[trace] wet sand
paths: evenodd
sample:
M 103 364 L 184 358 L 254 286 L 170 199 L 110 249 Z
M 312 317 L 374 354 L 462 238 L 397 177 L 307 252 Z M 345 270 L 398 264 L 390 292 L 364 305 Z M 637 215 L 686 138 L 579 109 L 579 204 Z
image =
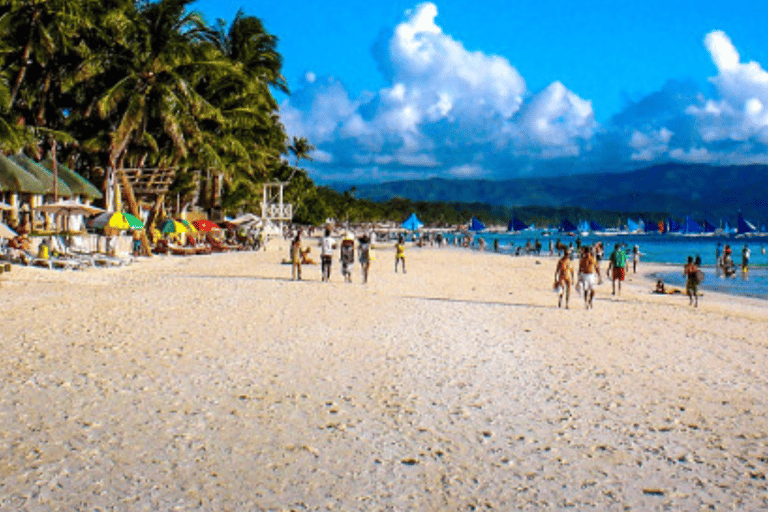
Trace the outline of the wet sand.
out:
M 392 247 L 377 249 L 368 285 L 361 285 L 358 267 L 352 284 L 343 284 L 336 259 L 331 284 L 320 283 L 320 266 L 304 266 L 304 282 L 290 282 L 290 266 L 279 264 L 289 248 L 286 242 L 280 250 L 191 257 L 158 257 L 124 268 L 61 272 L 18 267 L 0 278 L 2 372 L 0 376 L 0 510 L 509 510 L 566 508 L 608 510 L 768 508 L 768 403 L 768 302 L 707 293 L 695 310 L 686 297 L 653 295 L 651 279 L 630 275 L 619 298 L 611 296 L 609 282 L 599 286 L 593 311 L 574 295 L 570 310 L 558 309 L 552 286 L 555 260 L 471 252 L 452 248 L 406 248 L 408 274 L 394 274 Z

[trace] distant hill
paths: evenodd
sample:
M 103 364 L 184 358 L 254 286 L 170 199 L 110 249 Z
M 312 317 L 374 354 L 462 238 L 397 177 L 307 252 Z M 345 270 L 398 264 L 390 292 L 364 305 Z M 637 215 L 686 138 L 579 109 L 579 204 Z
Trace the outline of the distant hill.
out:
M 722 166 L 671 163 L 625 172 L 533 178 L 520 178 L 500 181 L 433 178 L 422 180 L 397 181 L 378 184 L 357 184 L 354 197 L 380 201 L 400 197 L 418 201 L 436 201 L 470 203 L 476 202 L 508 207 L 522 207 L 531 205 L 559 207 L 576 206 L 594 210 L 629 211 L 667 211 L 679 217 L 689 214 L 697 218 L 715 220 L 734 217 L 739 210 L 756 223 L 764 223 L 768 218 L 768 165 Z M 332 184 L 332 188 L 343 191 L 344 185 Z

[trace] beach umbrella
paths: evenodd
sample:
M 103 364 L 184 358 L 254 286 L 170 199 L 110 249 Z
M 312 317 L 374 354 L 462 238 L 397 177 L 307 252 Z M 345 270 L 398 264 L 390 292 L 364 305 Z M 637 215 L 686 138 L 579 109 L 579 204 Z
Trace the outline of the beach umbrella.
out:
M 18 235 L 17 234 L 5 224 L 1 222 L 0 223 L 0 238 L 14 238 Z
M 104 212 L 104 210 L 100 208 L 68 200 L 61 200 L 56 202 L 43 205 L 33 208 L 36 210 L 45 213 L 54 213 L 72 215 L 85 215 L 89 216 Z
M 182 223 L 172 219 L 168 219 L 161 225 L 160 229 L 161 233 L 165 234 L 176 233 L 184 233 L 188 232 L 187 227 Z
M 200 220 L 194 221 L 193 220 L 192 224 L 198 231 L 203 232 L 208 232 L 221 229 L 221 227 L 212 221 L 207 219 Z
M 36 207 L 34 209 L 40 212 L 52 214 L 61 214 L 65 215 L 65 221 L 68 225 L 69 220 L 67 220 L 70 215 L 76 215 L 91 216 L 103 212 L 104 210 L 100 208 L 80 203 L 70 200 L 60 200 L 55 202 Z
M 187 232 L 193 233 L 197 233 L 197 229 L 188 221 L 184 219 L 177 219 L 176 222 L 178 222 L 182 224 L 187 230 Z
M 401 225 L 401 227 L 411 231 L 414 231 L 419 229 L 424 225 L 418 218 L 415 213 L 412 213 L 410 217 L 404 221 Z
M 145 226 L 142 221 L 131 214 L 118 212 L 105 212 L 88 221 L 88 226 L 94 228 L 103 228 L 107 227 L 121 230 L 134 229 L 132 230 L 141 229 Z

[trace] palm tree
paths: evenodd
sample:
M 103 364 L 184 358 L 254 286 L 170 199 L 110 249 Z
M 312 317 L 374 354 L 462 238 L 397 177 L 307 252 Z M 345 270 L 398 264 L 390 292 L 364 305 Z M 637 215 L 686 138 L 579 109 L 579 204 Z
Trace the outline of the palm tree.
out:
M 87 73 L 83 73 L 82 65 L 89 50 L 82 43 L 83 34 L 91 25 L 91 18 L 86 15 L 88 9 L 99 4 L 94 0 L 51 0 L 46 2 L 33 2 L 15 1 L 10 3 L 0 18 L 0 31 L 4 44 L 0 44 L 0 56 L 3 67 L 0 73 L 9 85 L 8 94 L 3 96 L 6 120 L 21 128 L 30 127 L 36 135 L 35 149 L 39 148 L 39 144 L 43 139 L 47 142 L 52 153 L 54 180 L 54 198 L 58 196 L 57 185 L 56 151 L 60 142 L 72 142 L 72 138 L 65 132 L 67 113 L 73 106 L 68 99 L 68 92 L 77 81 L 87 79 Z M 8 44 L 8 40 L 23 41 L 23 45 Z
M 294 156 L 296 160 L 295 167 L 288 180 L 290 182 L 299 166 L 299 163 L 301 159 L 312 161 L 310 154 L 316 148 L 304 137 L 299 137 L 293 136 L 291 144 L 286 147 Z

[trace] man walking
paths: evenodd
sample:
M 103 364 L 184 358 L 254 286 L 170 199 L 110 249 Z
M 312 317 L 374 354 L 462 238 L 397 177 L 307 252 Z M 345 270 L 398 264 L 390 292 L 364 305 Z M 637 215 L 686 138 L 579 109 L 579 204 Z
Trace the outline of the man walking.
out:
M 626 255 L 622 249 L 620 244 L 617 243 L 609 258 L 608 272 L 607 273 L 611 275 L 612 283 L 612 294 L 616 295 L 616 284 L 618 280 L 618 290 L 620 296 L 621 288 L 621 282 L 625 279 L 626 273 Z

